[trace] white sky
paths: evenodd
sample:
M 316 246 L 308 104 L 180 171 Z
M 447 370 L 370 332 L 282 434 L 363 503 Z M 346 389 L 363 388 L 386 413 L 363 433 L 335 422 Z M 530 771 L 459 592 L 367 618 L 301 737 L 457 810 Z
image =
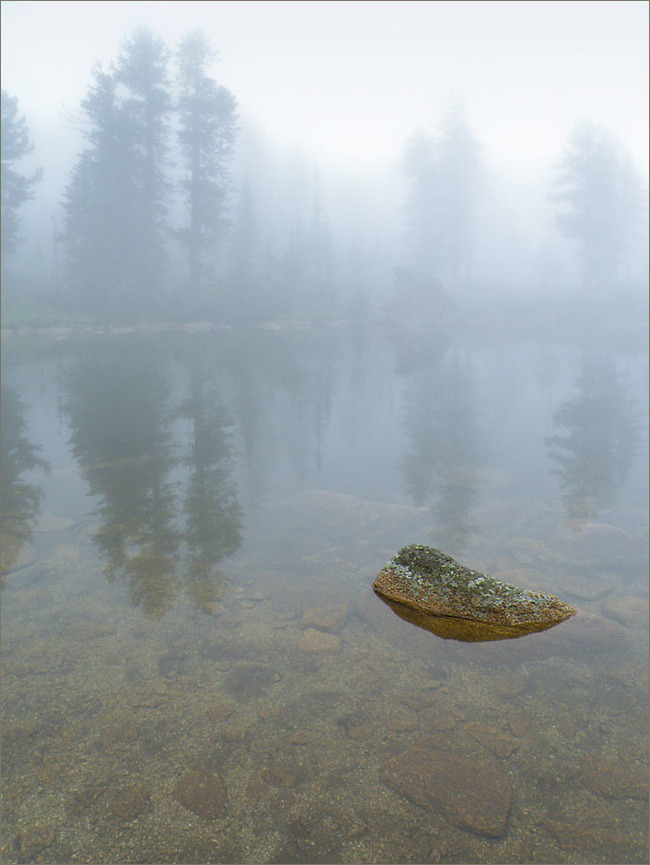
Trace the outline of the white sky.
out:
M 65 125 L 62 109 L 75 110 L 86 91 L 94 61 L 108 63 L 117 56 L 120 41 L 141 24 L 149 25 L 173 47 L 184 33 L 196 26 L 204 27 L 221 54 L 215 75 L 238 99 L 242 116 L 255 121 L 273 141 L 302 146 L 316 161 L 341 163 L 352 169 L 372 169 L 397 159 L 405 139 L 416 127 L 432 128 L 448 96 L 462 97 L 471 123 L 493 159 L 508 163 L 555 161 L 572 124 L 583 115 L 605 124 L 625 143 L 645 173 L 648 159 L 648 3 L 644 0 L 537 0 L 418 2 L 383 0 L 305 0 L 249 2 L 118 2 L 49 0 L 45 2 L 16 2 L 2 2 L 2 87 L 17 97 L 36 140 L 36 131 Z M 38 161 L 47 169 L 47 155 L 37 140 Z

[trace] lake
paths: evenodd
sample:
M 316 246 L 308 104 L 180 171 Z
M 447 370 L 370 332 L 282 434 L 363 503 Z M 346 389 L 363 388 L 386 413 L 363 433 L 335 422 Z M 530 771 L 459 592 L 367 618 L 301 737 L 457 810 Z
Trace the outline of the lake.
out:
M 645 335 L 526 335 L 476 327 L 455 330 L 327 328 L 8 335 L 3 344 L 2 432 L 3 576 L 2 633 L 2 702 L 3 862 L 146 863 L 476 862 L 639 863 L 648 861 L 648 360 Z M 397 550 L 409 542 L 433 545 L 470 567 L 525 588 L 551 592 L 576 608 L 577 615 L 546 631 L 511 640 L 473 643 L 441 638 L 401 619 L 371 591 L 372 579 Z

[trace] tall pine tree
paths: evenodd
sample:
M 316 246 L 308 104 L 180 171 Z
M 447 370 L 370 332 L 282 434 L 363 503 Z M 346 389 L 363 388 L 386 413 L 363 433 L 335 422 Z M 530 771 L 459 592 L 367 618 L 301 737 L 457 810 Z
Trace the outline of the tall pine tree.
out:
M 82 103 L 83 117 L 79 126 L 87 144 L 73 170 L 65 196 L 66 221 L 64 234 L 69 275 L 81 303 L 89 311 L 112 320 L 136 320 L 155 311 L 160 304 L 164 256 L 164 220 L 167 191 L 164 173 L 171 105 L 166 69 L 169 52 L 164 43 L 146 30 L 140 30 L 124 43 L 117 61 L 108 72 L 97 66 L 86 97 Z
M 159 298 L 164 267 L 164 233 L 169 191 L 165 176 L 172 105 L 167 69 L 170 52 L 164 41 L 154 35 L 149 29 L 141 28 L 123 43 L 121 51 L 114 68 L 114 78 L 122 94 L 120 106 L 124 118 L 128 149 L 126 167 L 129 177 L 131 192 L 129 203 L 133 243 L 137 244 L 138 252 L 134 262 L 134 284 L 144 304 L 156 304 Z
M 480 145 L 466 120 L 461 106 L 452 102 L 441 118 L 435 134 L 430 136 L 422 132 L 416 134 L 406 144 L 403 159 L 403 168 L 410 184 L 406 208 L 406 232 L 413 266 L 445 280 L 454 288 L 467 280 L 470 274 L 475 244 L 475 215 L 482 174 Z
M 38 169 L 30 175 L 21 174 L 14 166 L 32 152 L 33 146 L 29 139 L 27 124 L 25 117 L 19 113 L 17 97 L 11 96 L 3 89 L 1 95 L 1 125 L 0 129 L 1 145 L 1 246 L 2 258 L 15 251 L 20 239 L 20 221 L 19 210 L 25 202 L 33 198 L 33 185 L 42 178 L 42 171 Z
M 584 289 L 600 291 L 612 288 L 621 274 L 621 267 L 630 249 L 640 222 L 643 207 L 640 181 L 630 158 L 608 131 L 588 120 L 577 124 L 568 137 L 553 186 L 552 198 L 561 205 L 557 215 L 557 223 L 563 235 L 577 247 Z
M 209 74 L 210 65 L 216 58 L 216 53 L 203 31 L 193 31 L 182 40 L 177 52 L 178 76 L 178 139 L 183 171 L 180 187 L 187 221 L 179 232 L 179 239 L 187 251 L 189 263 L 189 288 L 195 311 L 205 311 L 205 305 L 212 306 L 211 300 L 204 294 L 207 256 L 222 236 L 226 223 L 226 210 L 231 192 L 229 165 L 233 155 L 237 132 L 237 108 L 234 96 L 227 88 L 218 84 Z
M 115 320 L 127 317 L 126 294 L 131 290 L 135 251 L 132 243 L 129 204 L 131 194 L 129 173 L 126 169 L 128 148 L 124 117 L 117 100 L 115 78 L 97 65 L 93 73 L 93 81 L 81 106 L 84 113 L 81 129 L 87 145 L 74 167 L 64 200 L 65 218 L 64 238 L 68 273 L 77 299 L 85 310 Z

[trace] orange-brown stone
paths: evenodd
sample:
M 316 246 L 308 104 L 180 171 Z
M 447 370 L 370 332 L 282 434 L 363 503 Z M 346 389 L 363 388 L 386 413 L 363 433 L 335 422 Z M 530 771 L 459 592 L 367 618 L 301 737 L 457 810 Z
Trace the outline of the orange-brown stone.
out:
M 574 615 L 575 609 L 549 594 L 518 588 L 461 565 L 450 556 L 436 549 L 421 545 L 410 545 L 400 550 L 378 575 L 373 583 L 374 591 L 390 604 L 398 615 L 442 637 L 468 641 L 504 639 L 547 629 Z

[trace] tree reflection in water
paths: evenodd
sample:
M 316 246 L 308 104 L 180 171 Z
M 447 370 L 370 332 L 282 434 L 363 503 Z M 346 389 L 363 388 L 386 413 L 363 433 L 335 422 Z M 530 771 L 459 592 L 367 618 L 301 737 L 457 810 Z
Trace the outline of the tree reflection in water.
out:
M 199 367 L 191 370 L 189 395 L 179 403 L 174 390 L 169 359 L 160 344 L 124 342 L 77 354 L 68 373 L 66 410 L 70 420 L 72 448 L 91 493 L 99 499 L 95 511 L 101 523 L 92 537 L 106 563 L 105 572 L 110 582 L 120 577 L 128 586 L 131 598 L 150 618 L 160 618 L 175 604 L 183 587 L 198 606 L 218 600 L 227 583 L 213 568 L 220 559 L 236 550 L 241 541 L 241 514 L 231 476 L 233 464 L 232 447 L 227 432 L 228 420 L 216 402 L 214 390 Z M 174 440 L 173 424 L 179 417 L 189 421 L 190 434 L 182 444 Z M 179 447 L 188 449 L 179 456 Z
M 2 519 L 1 526 L 1 565 L 3 577 L 15 566 L 24 547 L 31 542 L 33 527 L 39 513 L 43 493 L 41 488 L 23 478 L 24 473 L 38 468 L 49 474 L 49 463 L 39 456 L 41 447 L 30 442 L 26 435 L 27 425 L 26 416 L 27 408 L 14 387 L 4 383 L 1 390 L 2 420 L 1 457 L 2 468 L 1 479 Z
M 596 517 L 603 510 L 614 505 L 627 478 L 640 444 L 641 421 L 635 403 L 627 394 L 625 383 L 617 370 L 615 357 L 600 351 L 586 351 L 582 356 L 581 370 L 576 383 L 576 396 L 560 404 L 553 416 L 553 424 L 558 432 L 545 438 L 548 456 L 556 465 L 551 471 L 558 479 L 558 485 L 570 519 L 584 520 Z

